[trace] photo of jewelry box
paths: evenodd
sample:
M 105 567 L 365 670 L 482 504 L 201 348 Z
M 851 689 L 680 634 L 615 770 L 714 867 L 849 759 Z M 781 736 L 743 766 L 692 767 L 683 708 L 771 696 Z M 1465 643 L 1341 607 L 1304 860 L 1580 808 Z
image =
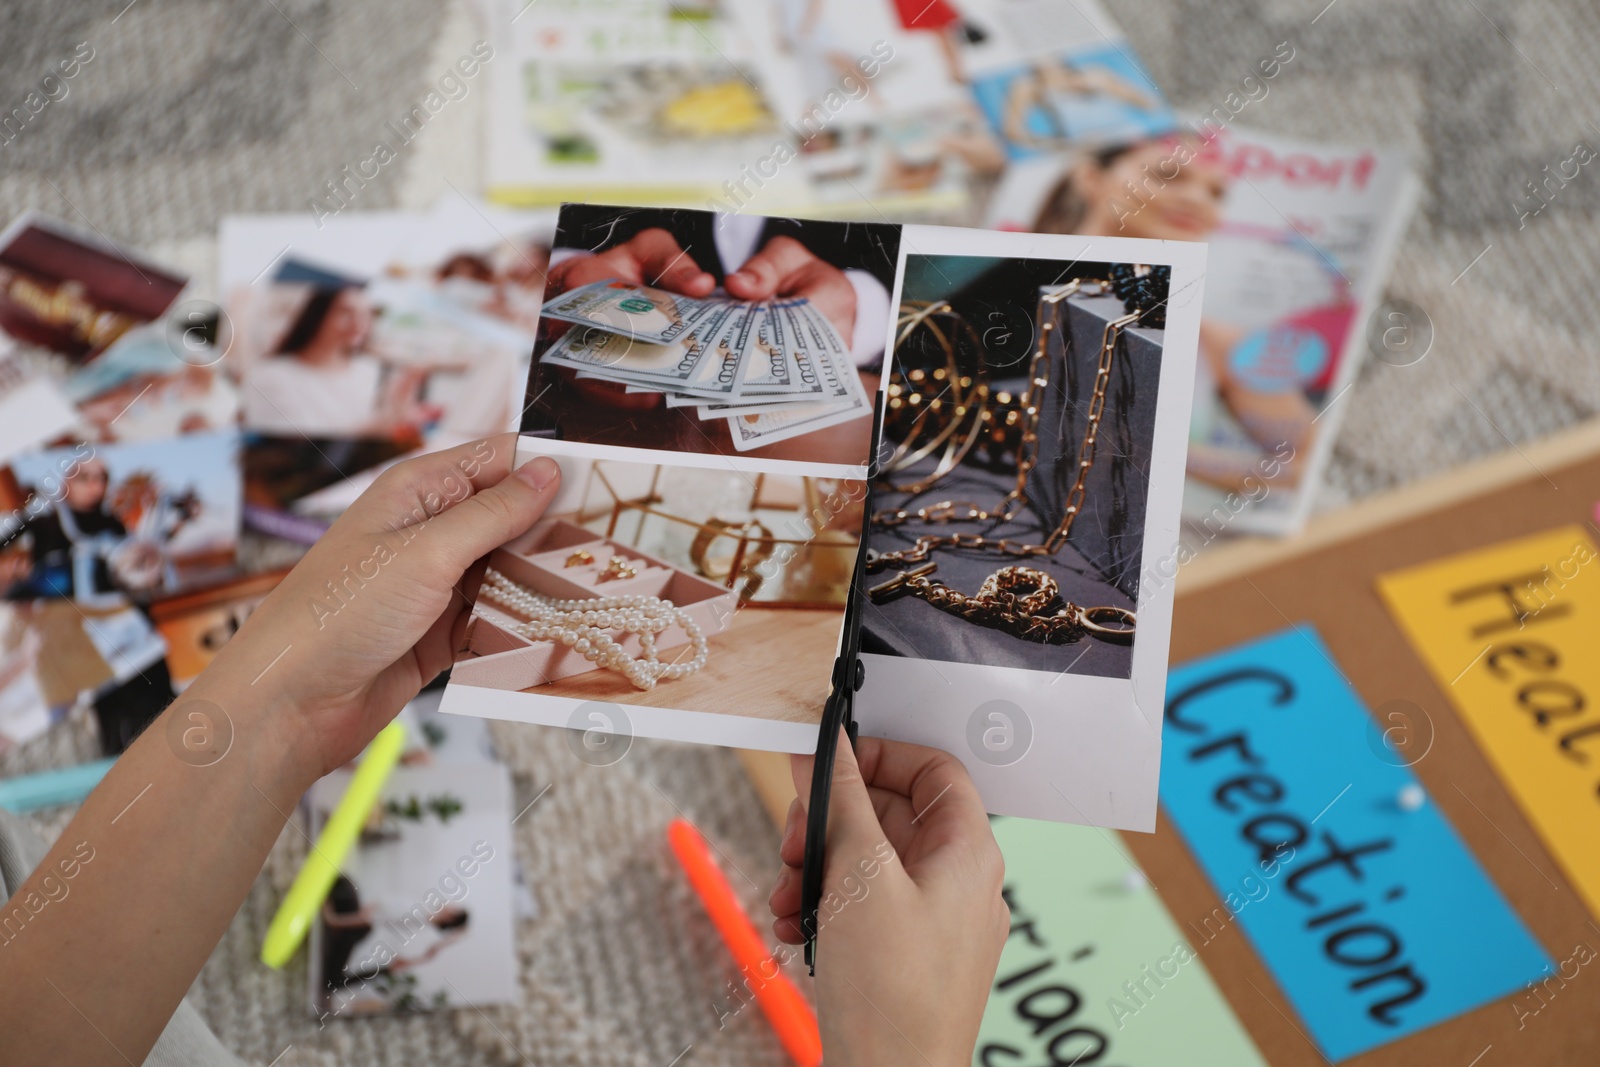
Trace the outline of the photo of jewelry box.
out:
M 517 545 L 499 549 L 489 559 L 489 576 L 482 587 L 451 677 L 455 682 L 498 689 L 526 690 L 570 676 L 598 670 L 609 670 L 643 690 L 683 677 L 706 664 L 705 637 L 723 632 L 733 615 L 736 595 L 722 586 L 673 567 L 631 547 L 596 536 L 595 532 L 563 519 L 543 522 Z

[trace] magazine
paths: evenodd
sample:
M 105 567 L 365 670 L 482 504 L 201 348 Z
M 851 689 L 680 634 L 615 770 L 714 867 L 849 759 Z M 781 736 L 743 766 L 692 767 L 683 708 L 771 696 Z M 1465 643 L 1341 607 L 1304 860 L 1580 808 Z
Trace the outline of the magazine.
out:
M 764 0 L 729 7 L 747 39 L 764 50 L 761 68 L 797 163 L 781 157 L 750 174 L 739 174 L 705 205 L 720 210 L 746 210 L 752 196 L 780 167 L 800 169 L 805 178 L 799 210 L 832 218 L 968 220 L 975 195 L 1002 173 L 1009 159 L 1030 157 L 1067 144 L 1080 145 L 1147 134 L 1171 126 L 1172 115 L 1105 10 L 1093 0 L 1067 5 L 1026 0 L 868 0 Z
M 788 139 L 766 83 L 767 73 L 752 43 L 732 20 L 700 8 L 642 0 L 597 5 L 571 0 L 545 0 L 533 6 L 519 0 L 485 0 L 484 8 L 493 58 L 485 63 L 490 86 L 486 186 L 491 200 L 524 206 L 555 205 L 565 200 L 699 204 L 748 172 L 774 166 L 775 147 Z M 799 183 L 790 167 L 757 180 L 778 205 L 780 187 Z M 792 147 L 777 154 L 792 158 Z
M 1250 131 L 1203 116 L 1176 131 L 1092 153 L 1020 163 L 1012 168 L 994 201 L 989 222 L 996 228 L 1207 241 L 1210 250 L 1183 515 L 1194 524 L 1172 560 L 1159 561 L 1161 577 L 1170 580 L 1181 562 L 1223 531 L 1290 534 L 1304 524 L 1328 459 L 1351 385 L 1369 346 L 1368 323 L 1419 190 L 1403 152 L 1310 143 Z

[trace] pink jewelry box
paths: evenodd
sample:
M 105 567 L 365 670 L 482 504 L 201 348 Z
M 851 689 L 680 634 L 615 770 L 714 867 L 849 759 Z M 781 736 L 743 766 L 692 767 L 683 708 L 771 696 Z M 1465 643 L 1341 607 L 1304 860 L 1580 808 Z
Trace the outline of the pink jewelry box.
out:
M 517 541 L 491 553 L 490 566 L 532 592 L 558 599 L 580 599 L 632 595 L 659 596 L 685 611 L 709 638 L 726 629 L 736 609 L 736 593 L 718 584 L 676 568 L 634 548 L 598 537 L 593 531 L 564 520 L 544 520 Z M 576 674 L 602 669 L 568 646 L 552 641 L 533 641 L 514 631 L 513 626 L 521 620 L 500 610 L 480 595 L 468 624 L 463 647 L 452 669 L 452 682 L 502 690 L 523 690 Z M 593 579 L 614 555 L 624 557 L 638 572 L 634 578 L 595 583 Z M 675 624 L 656 636 L 656 648 L 661 652 L 690 643 L 684 628 Z M 594 555 L 594 563 L 568 569 L 565 560 L 581 548 Z M 618 643 L 632 657 L 642 655 L 638 634 L 629 634 Z

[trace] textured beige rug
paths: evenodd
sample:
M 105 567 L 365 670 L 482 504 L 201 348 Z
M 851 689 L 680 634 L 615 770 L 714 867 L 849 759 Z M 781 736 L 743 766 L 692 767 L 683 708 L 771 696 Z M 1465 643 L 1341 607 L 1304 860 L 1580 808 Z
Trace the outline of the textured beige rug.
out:
M 1427 0 L 1132 0 L 1110 4 L 1158 81 L 1181 108 L 1211 109 L 1280 41 L 1292 41 L 1298 57 L 1242 121 L 1286 135 L 1402 144 L 1413 151 L 1428 194 L 1402 248 L 1388 294 L 1423 307 L 1436 329 L 1432 353 L 1410 368 L 1371 362 L 1341 403 L 1348 408 L 1320 506 L 1326 508 L 1542 434 L 1593 414 L 1600 396 L 1593 295 L 1600 171 L 1586 168 L 1535 216 L 1526 186 L 1600 134 L 1583 109 L 1600 94 L 1600 10 L 1589 4 Z M 495 724 L 494 738 L 515 772 L 521 805 L 550 790 L 517 825 L 518 847 L 539 912 L 519 929 L 524 999 L 515 1009 L 316 1024 L 307 1013 L 303 962 L 278 975 L 255 961 L 264 927 L 306 848 L 289 829 L 191 995 L 227 1046 L 259 1064 L 538 1064 L 642 1067 L 783 1064 L 781 1050 L 753 1011 L 719 1031 L 716 1010 L 734 973 L 664 851 L 663 826 L 680 810 L 699 822 L 739 868 L 735 883 L 759 910 L 774 871 L 776 838 L 731 752 L 642 742 L 616 767 L 583 766 L 552 732 Z M 52 103 L 0 152 L 0 217 L 35 206 L 139 246 L 203 279 L 212 277 L 216 223 L 227 212 L 301 210 L 324 180 L 368 151 L 374 134 L 480 35 L 469 7 L 418 0 L 334 4 L 325 0 L 137 0 L 129 7 L 92 0 L 18 0 L 0 6 L 0 109 L 9 110 L 54 63 L 88 40 L 96 51 L 65 99 Z M 428 127 L 401 160 L 363 190 L 361 208 L 416 207 L 478 187 L 480 95 L 472 95 Z M 0 775 L 94 756 L 89 727 L 78 722 L 0 759 Z M 57 809 L 36 823 L 55 834 L 71 812 Z

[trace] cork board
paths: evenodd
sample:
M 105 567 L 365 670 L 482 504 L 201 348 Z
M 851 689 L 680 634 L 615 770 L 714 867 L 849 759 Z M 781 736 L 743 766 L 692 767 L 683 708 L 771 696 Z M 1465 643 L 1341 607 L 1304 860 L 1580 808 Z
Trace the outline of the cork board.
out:
M 1370 711 L 1396 700 L 1410 701 L 1426 713 L 1417 728 L 1432 731 L 1432 748 L 1411 768 L 1558 967 L 1581 944 L 1600 952 L 1600 921 L 1591 916 L 1529 825 L 1378 595 L 1374 579 L 1382 573 L 1566 524 L 1592 525 L 1595 503 L 1600 500 L 1600 423 L 1593 423 L 1548 441 L 1370 501 L 1312 526 L 1305 536 L 1286 542 L 1240 542 L 1204 555 L 1180 574 L 1171 652 L 1175 665 L 1302 622 L 1313 624 Z M 1515 999 L 1533 1014 L 1520 1016 L 1508 998 L 1345 1062 L 1363 1067 L 1427 1064 L 1593 1065 L 1600 1050 L 1600 971 L 1582 967 L 1564 984 L 1551 979 L 1542 1000 L 1529 993 Z M 1199 953 L 1269 1062 L 1293 1067 L 1326 1063 L 1299 1028 L 1289 1004 L 1239 929 L 1233 923 Z M 1182 927 L 1211 913 L 1221 903 L 1164 812 L 1155 834 L 1121 836 Z
M 1600 492 L 1600 419 L 1554 437 L 1404 488 L 1314 521 L 1304 534 L 1288 540 L 1247 539 L 1212 548 L 1181 569 L 1170 660 L 1177 665 L 1302 621 L 1314 625 L 1370 711 L 1400 699 L 1418 705 L 1431 721 L 1432 748 L 1411 768 L 1558 967 L 1582 944 L 1600 953 L 1600 920 L 1589 915 L 1380 599 L 1374 581 L 1379 574 L 1573 522 L 1591 526 Z M 1549 980 L 1541 999 L 1528 992 L 1515 1001 L 1534 1013 L 1519 1018 L 1509 997 L 1344 1062 L 1359 1067 L 1410 1067 L 1422 1063 L 1472 1067 L 1530 1063 L 1552 1067 L 1591 1067 L 1600 1055 L 1600 970 L 1594 961 L 1567 981 Z M 1288 1067 L 1326 1063 L 1235 922 L 1200 949 L 1200 956 L 1269 1063 Z M 1144 869 L 1179 925 L 1197 924 L 1222 904 L 1164 811 L 1154 834 L 1121 834 L 1118 838 Z M 779 826 L 792 796 L 787 758 L 747 752 L 746 767 Z

